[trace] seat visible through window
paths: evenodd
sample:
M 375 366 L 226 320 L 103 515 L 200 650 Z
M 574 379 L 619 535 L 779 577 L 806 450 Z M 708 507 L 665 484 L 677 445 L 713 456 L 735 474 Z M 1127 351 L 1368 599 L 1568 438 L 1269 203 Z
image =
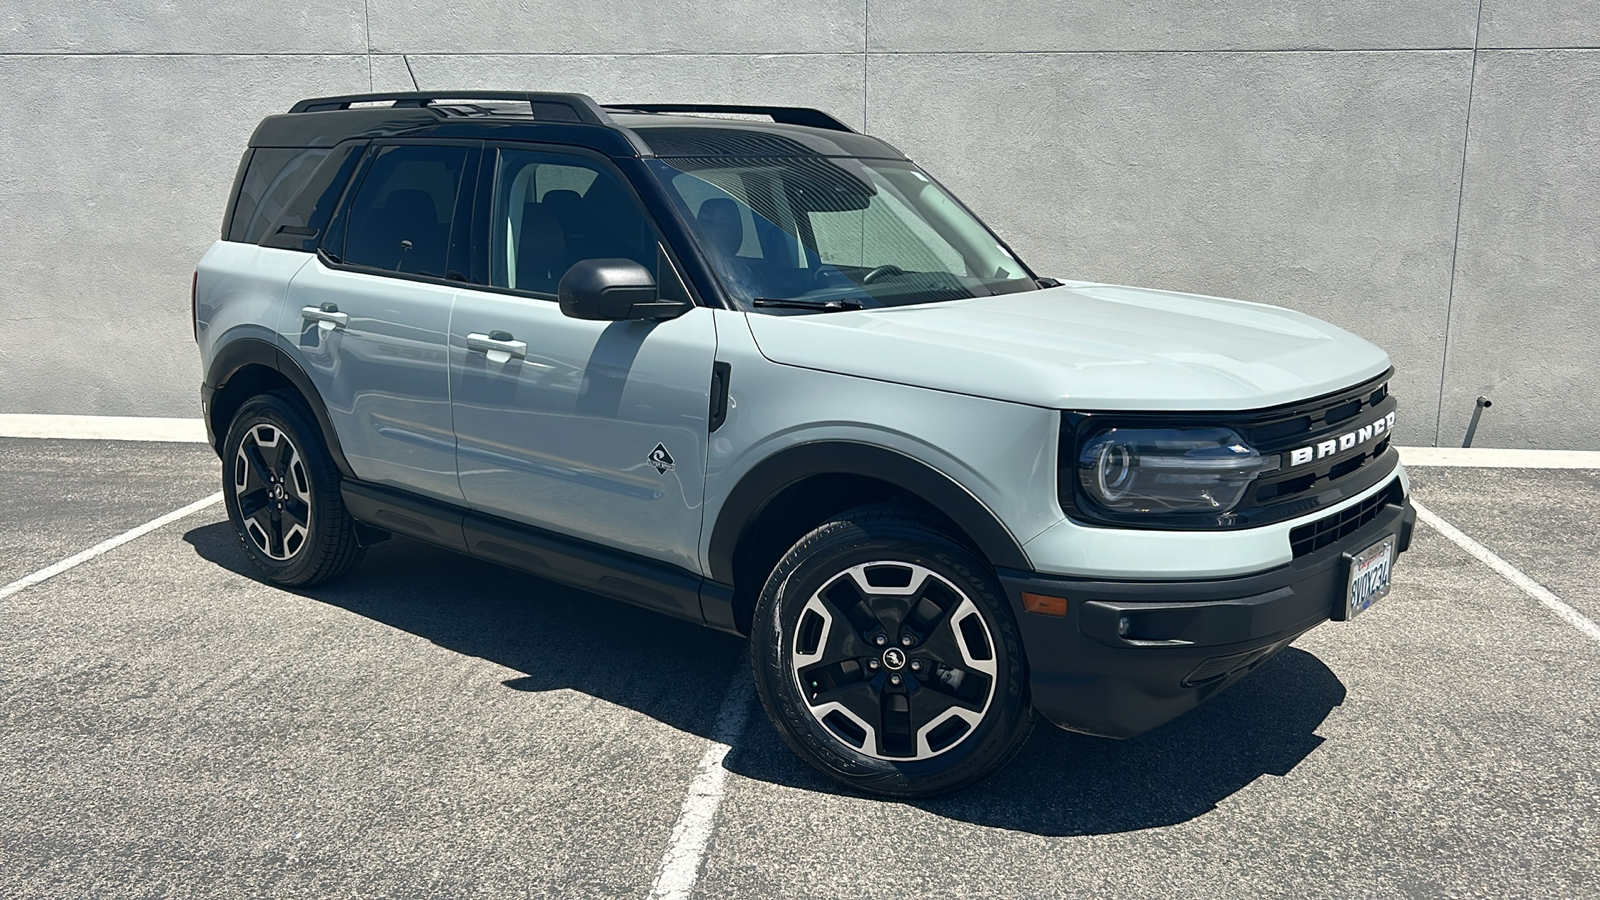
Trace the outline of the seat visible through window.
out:
M 350 224 L 345 246 L 344 261 L 351 264 L 404 273 L 442 277 L 446 276 L 452 216 L 467 149 L 459 147 L 403 145 L 383 148 L 369 170 L 350 206 Z

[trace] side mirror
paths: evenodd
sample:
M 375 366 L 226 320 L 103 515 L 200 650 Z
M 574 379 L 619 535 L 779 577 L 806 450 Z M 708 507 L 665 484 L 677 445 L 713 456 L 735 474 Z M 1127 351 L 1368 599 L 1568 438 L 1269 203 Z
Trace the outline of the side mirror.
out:
M 607 321 L 673 318 L 688 310 L 689 305 L 680 301 L 661 301 L 655 280 L 647 268 L 632 260 L 615 258 L 581 260 L 574 264 L 561 278 L 557 290 L 560 307 L 564 315 L 577 319 Z

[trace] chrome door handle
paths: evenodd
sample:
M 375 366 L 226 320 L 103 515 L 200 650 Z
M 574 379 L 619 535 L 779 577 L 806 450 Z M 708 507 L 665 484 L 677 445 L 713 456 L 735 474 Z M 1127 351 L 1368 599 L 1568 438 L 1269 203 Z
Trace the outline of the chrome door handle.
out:
M 348 314 L 337 311 L 337 306 L 330 309 L 308 306 L 302 309 L 302 320 L 316 322 L 321 326 L 328 330 L 345 327 L 348 323 L 349 318 Z
M 496 331 L 489 334 L 469 333 L 466 337 L 468 350 L 488 353 L 500 352 L 516 358 L 525 358 L 527 351 L 526 342 L 516 340 L 506 332 Z

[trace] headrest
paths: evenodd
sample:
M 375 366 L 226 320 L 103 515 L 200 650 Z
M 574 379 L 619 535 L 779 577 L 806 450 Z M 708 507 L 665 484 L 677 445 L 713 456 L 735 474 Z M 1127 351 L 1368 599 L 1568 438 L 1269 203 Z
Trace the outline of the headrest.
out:
M 437 224 L 441 221 L 434 199 L 428 192 L 416 189 L 402 189 L 393 191 L 385 199 L 383 210 L 387 215 L 403 221 L 418 219 Z

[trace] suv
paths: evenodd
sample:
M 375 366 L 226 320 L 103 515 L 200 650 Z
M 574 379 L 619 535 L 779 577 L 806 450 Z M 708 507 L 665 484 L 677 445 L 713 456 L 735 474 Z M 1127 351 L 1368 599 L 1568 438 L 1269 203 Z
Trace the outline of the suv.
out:
M 1062 728 L 1120 739 L 1163 724 L 1235 682 L 1320 622 L 1349 619 L 1386 594 L 1395 557 L 1408 548 L 1414 517 L 1392 436 L 1396 416 L 1386 353 L 1349 333 L 1294 311 L 1233 300 L 1040 277 L 953 196 L 897 150 L 814 109 L 660 104 L 601 106 L 582 94 L 461 92 L 366 95 L 309 99 L 260 123 L 240 164 L 221 235 L 197 266 L 193 299 L 205 419 L 224 468 L 226 506 L 246 556 L 273 583 L 306 587 L 347 573 L 370 543 L 400 534 L 750 638 L 753 676 L 766 712 L 797 755 L 858 791 L 910 798 L 962 788 L 995 771 L 1022 746 L 1037 713 Z

